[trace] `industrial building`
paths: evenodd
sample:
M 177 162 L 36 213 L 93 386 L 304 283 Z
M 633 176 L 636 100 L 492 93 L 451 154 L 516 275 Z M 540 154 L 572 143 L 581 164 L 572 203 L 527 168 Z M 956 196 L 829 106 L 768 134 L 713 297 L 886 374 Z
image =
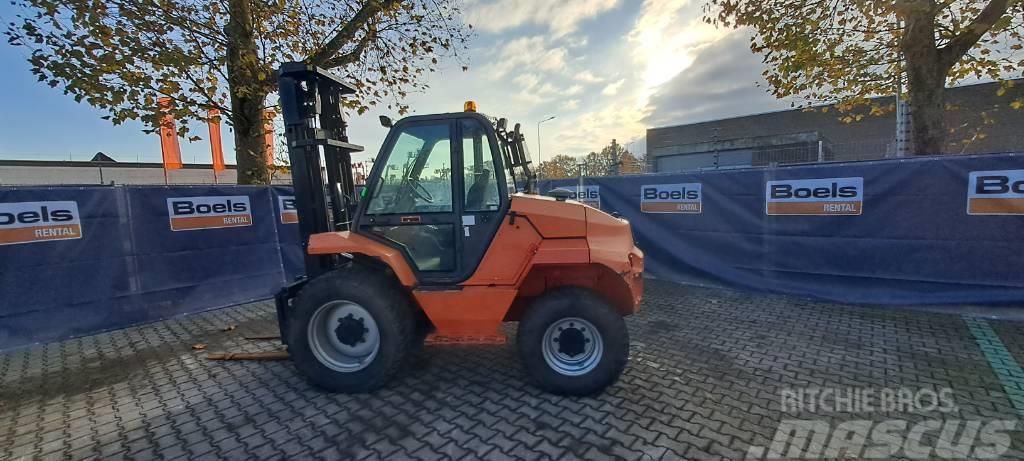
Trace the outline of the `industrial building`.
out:
M 901 156 L 901 149 L 897 142 L 897 116 L 894 110 L 882 116 L 865 115 L 860 121 L 846 123 L 841 119 L 845 116 L 830 106 L 818 106 L 813 110 L 795 109 L 681 125 L 647 129 L 648 172 L 672 172 L 711 169 L 738 168 L 822 162 L 882 159 Z M 1015 85 L 999 96 L 999 83 L 988 83 L 957 87 L 947 89 L 947 126 L 953 130 L 946 154 L 972 154 L 1020 151 L 1024 143 L 1024 110 L 1010 108 L 1011 101 L 1024 99 L 1024 80 L 1017 80 Z M 903 126 L 906 139 L 910 137 L 908 124 Z

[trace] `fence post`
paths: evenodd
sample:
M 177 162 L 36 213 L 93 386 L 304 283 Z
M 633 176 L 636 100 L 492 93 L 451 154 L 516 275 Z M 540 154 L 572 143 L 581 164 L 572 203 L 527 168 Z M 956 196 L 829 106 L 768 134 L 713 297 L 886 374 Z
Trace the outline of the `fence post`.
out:
M 818 144 L 818 163 L 820 163 L 824 162 L 823 144 L 823 140 L 819 140 L 817 144 Z

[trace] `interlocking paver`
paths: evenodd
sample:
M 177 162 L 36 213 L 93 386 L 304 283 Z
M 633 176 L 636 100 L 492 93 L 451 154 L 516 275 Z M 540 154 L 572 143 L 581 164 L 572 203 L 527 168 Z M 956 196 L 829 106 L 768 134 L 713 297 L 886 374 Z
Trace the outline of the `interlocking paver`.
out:
M 922 311 L 832 304 L 780 296 L 682 286 L 651 280 L 640 313 L 627 319 L 632 343 L 629 363 L 620 381 L 598 397 L 567 398 L 545 394 L 528 383 L 516 357 L 513 325 L 505 327 L 511 343 L 504 346 L 433 346 L 422 349 L 409 371 L 384 391 L 360 395 L 328 395 L 309 386 L 288 362 L 211 362 L 191 345 L 204 342 L 207 351 L 269 351 L 282 347 L 273 341 L 249 341 L 244 336 L 277 332 L 272 304 L 255 303 L 0 354 L 0 459 L 110 459 L 384 459 L 739 459 L 753 446 L 767 447 L 783 419 L 815 418 L 831 422 L 897 419 L 926 421 L 935 415 L 902 413 L 782 412 L 780 391 L 808 387 L 953 389 L 957 409 L 947 418 L 1019 419 L 1008 395 L 960 316 Z M 987 320 L 1015 361 L 1024 361 L 1024 322 Z M 1008 458 L 1024 458 L 1019 423 Z

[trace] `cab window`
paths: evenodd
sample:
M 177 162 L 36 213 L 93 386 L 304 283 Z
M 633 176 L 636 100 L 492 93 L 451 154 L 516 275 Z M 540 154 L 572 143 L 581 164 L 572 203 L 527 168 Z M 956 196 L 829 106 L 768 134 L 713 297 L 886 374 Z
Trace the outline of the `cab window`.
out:
M 499 209 L 499 186 L 496 180 L 496 173 L 488 133 L 477 119 L 464 119 L 461 121 L 464 185 L 464 210 L 468 212 L 481 211 L 493 211 Z
M 453 211 L 451 167 L 452 161 L 448 122 L 435 122 L 409 126 L 402 129 L 387 154 L 386 163 L 367 207 L 367 214 L 373 215 L 392 214 L 416 214 Z

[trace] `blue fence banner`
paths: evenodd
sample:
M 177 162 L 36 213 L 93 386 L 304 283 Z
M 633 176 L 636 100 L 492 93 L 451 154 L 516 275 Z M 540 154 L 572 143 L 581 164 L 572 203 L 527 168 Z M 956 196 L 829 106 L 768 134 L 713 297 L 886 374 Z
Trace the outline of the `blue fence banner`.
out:
M 978 303 L 1024 303 L 1024 165 L 1024 154 L 994 154 L 799 166 L 766 169 L 724 170 L 677 174 L 584 178 L 586 199 L 630 221 L 639 247 L 645 252 L 647 273 L 655 277 L 685 283 L 776 292 L 843 302 L 885 304 Z M 577 191 L 578 180 L 544 181 L 539 188 L 545 192 L 557 187 Z
M 29 343 L 46 341 L 84 334 L 105 328 L 126 325 L 123 315 L 131 310 L 134 291 L 133 260 L 127 198 L 122 188 L 71 188 L 44 189 L 0 188 L 0 215 L 0 232 L 10 234 L 13 226 L 35 238 L 6 242 L 0 249 L 0 349 Z M 51 240 L 44 237 L 47 231 L 60 222 L 53 214 L 71 210 L 80 224 L 77 238 Z M 20 217 L 11 214 L 11 204 L 18 204 Z M 56 206 L 53 202 L 74 203 L 74 208 Z M 33 214 L 24 208 L 34 207 L 38 212 Z
M 274 207 L 270 188 L 241 186 L 203 187 L 135 187 L 127 189 L 138 292 L 140 305 L 156 307 L 159 317 L 195 310 L 197 305 L 206 309 L 272 297 L 283 281 Z
M 952 303 L 1024 303 L 1024 154 L 995 154 L 672 174 L 586 178 L 582 189 L 576 180 L 543 181 L 540 189 L 569 188 L 581 201 L 629 219 L 639 247 L 645 251 L 647 275 L 677 282 L 791 294 L 843 302 L 883 304 Z M 303 274 L 303 255 L 290 187 L 225 186 L 98 186 L 94 187 L 0 187 L 0 350 L 72 337 L 271 297 L 281 286 Z
M 286 280 L 293 280 L 304 275 L 304 252 L 301 244 L 297 221 L 298 217 L 294 205 L 294 196 L 291 187 L 273 187 L 274 199 L 277 219 L 275 224 L 277 229 L 280 248 L 280 255 Z
M 286 282 L 277 224 L 279 220 L 273 191 L 267 187 L 219 186 L 130 187 L 0 187 L 0 298 L 0 349 L 56 340 L 267 298 Z

